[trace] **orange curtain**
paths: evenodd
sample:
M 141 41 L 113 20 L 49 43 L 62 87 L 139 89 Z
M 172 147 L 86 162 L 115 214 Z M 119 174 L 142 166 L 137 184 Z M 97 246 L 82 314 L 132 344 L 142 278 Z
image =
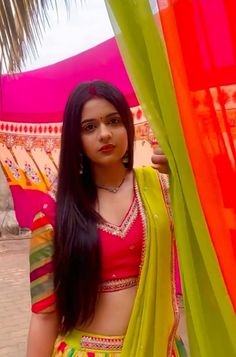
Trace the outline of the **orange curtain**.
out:
M 236 0 L 216 0 L 212 1 L 200 0 L 157 0 L 162 27 L 168 54 L 183 129 L 202 206 L 227 289 L 233 305 L 236 311 L 236 285 L 235 281 L 236 271 L 236 149 L 236 9 Z

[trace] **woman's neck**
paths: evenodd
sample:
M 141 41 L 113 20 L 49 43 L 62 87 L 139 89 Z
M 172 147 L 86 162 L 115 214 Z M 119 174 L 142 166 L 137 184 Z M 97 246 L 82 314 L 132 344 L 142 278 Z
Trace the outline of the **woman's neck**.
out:
M 114 187 L 119 186 L 120 182 L 123 180 L 127 173 L 127 170 L 122 163 L 111 165 L 102 167 L 97 165 L 94 165 L 92 169 L 93 170 L 94 178 L 96 185 L 99 186 L 110 187 Z

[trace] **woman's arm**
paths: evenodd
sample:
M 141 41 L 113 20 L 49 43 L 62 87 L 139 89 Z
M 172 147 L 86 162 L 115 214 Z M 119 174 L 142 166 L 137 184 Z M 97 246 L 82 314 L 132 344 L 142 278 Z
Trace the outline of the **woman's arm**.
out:
M 56 312 L 49 313 L 39 314 L 32 313 L 28 337 L 27 350 L 27 357 L 51 357 L 52 355 L 54 344 L 58 334 L 58 330 L 59 326 L 58 319 Z
M 54 244 L 53 246 L 54 231 L 53 226 L 49 218 L 49 215 L 44 212 L 39 212 L 34 219 L 32 227 L 32 235 L 30 245 L 30 283 L 32 311 L 31 319 L 28 337 L 27 357 L 51 357 L 55 341 L 58 334 L 59 324 L 58 314 L 56 308 L 56 298 L 54 289 L 53 274 L 53 256 Z

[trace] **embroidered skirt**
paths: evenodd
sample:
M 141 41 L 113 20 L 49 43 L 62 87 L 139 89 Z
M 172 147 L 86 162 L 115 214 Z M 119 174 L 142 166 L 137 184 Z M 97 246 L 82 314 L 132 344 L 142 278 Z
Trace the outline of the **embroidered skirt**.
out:
M 54 351 L 52 357 L 120 357 L 124 339 L 124 336 L 107 336 L 89 333 L 81 331 L 75 329 L 67 335 L 58 337 L 55 343 Z M 176 337 L 172 352 L 171 357 L 188 357 L 182 341 L 180 337 Z
M 124 338 L 124 336 L 108 336 L 100 335 L 84 332 L 75 329 L 67 335 L 63 337 L 59 336 L 56 341 L 52 357 L 120 357 L 120 353 L 122 349 Z

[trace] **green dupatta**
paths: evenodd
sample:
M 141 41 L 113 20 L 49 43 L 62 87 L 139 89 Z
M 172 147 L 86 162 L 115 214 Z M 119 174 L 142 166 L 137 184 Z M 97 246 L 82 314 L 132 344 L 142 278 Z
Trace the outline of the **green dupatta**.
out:
M 181 272 L 181 279 L 187 323 L 191 357 L 213 357 L 236 356 L 236 340 L 235 336 L 236 326 L 235 312 L 229 297 L 203 212 L 199 198 L 189 158 L 181 125 L 169 64 L 167 59 L 165 46 L 155 21 L 150 6 L 156 1 L 142 0 L 105 0 L 119 47 L 128 73 L 145 114 L 168 159 L 171 172 L 171 199 L 175 228 L 175 233 Z M 172 5 L 170 1 L 163 1 L 163 7 Z
M 166 206 L 163 197 L 161 186 L 158 180 L 156 171 L 150 168 L 135 169 L 136 178 L 146 217 L 146 232 L 145 251 L 143 265 L 138 289 L 121 356 L 124 357 L 138 357 L 149 356 L 168 357 L 171 350 L 176 328 L 174 286 L 173 280 L 172 237 L 170 223 Z

